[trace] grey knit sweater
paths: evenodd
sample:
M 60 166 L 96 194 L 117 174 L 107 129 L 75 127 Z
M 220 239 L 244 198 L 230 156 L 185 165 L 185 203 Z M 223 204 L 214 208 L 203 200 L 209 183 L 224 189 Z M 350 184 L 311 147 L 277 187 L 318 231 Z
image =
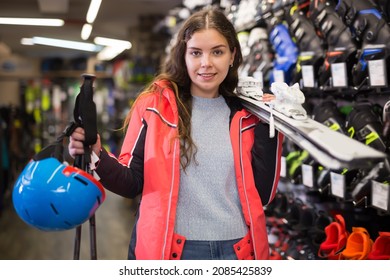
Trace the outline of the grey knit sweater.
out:
M 198 149 L 196 156 L 196 162 L 192 161 L 186 172 L 181 172 L 175 231 L 189 240 L 229 240 L 243 237 L 248 230 L 243 217 L 237 191 L 232 148 L 229 133 L 229 120 L 230 110 L 222 96 L 215 98 L 203 98 L 194 96 L 192 114 L 192 137 Z

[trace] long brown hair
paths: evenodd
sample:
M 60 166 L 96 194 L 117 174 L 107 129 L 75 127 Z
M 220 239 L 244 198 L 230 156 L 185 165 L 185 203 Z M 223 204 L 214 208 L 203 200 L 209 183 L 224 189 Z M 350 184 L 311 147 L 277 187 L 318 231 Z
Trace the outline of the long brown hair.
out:
M 184 170 L 196 153 L 196 147 L 191 137 L 192 97 L 190 91 L 191 80 L 187 71 L 185 59 L 185 55 L 187 43 L 195 32 L 213 28 L 223 35 L 227 41 L 231 52 L 235 52 L 234 60 L 226 77 L 219 87 L 219 94 L 226 97 L 234 95 L 234 91 L 238 82 L 238 69 L 242 62 L 242 54 L 236 31 L 233 25 L 221 10 L 214 8 L 206 8 L 192 14 L 182 25 L 176 37 L 176 43 L 172 46 L 171 51 L 167 59 L 162 66 L 161 72 L 154 80 L 167 80 L 171 82 L 172 90 L 175 92 L 179 115 L 179 121 L 178 125 L 179 133 L 181 157 L 181 165 Z M 156 86 L 152 83 L 143 91 L 142 95 L 156 91 Z M 130 120 L 131 111 L 130 111 L 124 123 L 126 128 Z

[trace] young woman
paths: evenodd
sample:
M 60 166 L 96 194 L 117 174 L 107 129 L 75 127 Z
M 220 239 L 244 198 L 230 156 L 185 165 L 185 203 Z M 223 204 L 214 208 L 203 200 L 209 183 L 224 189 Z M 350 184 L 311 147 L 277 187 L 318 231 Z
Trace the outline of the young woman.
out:
M 281 154 L 283 135 L 276 133 L 275 138 L 269 138 L 268 126 L 244 109 L 234 91 L 238 81 L 238 69 L 242 61 L 240 46 L 234 27 L 221 10 L 205 9 L 195 13 L 183 24 L 163 70 L 137 99 L 125 121 L 126 133 L 120 155 L 117 159 L 102 147 L 99 139 L 91 148 L 99 158 L 95 170 L 105 188 L 124 197 L 133 198 L 141 193 L 141 200 L 129 247 L 129 259 L 267 259 L 269 250 L 263 206 L 269 203 L 274 197 L 279 179 Z M 84 130 L 78 127 L 70 138 L 69 151 L 72 156 L 83 153 Z M 273 97 L 265 94 L 265 102 Z

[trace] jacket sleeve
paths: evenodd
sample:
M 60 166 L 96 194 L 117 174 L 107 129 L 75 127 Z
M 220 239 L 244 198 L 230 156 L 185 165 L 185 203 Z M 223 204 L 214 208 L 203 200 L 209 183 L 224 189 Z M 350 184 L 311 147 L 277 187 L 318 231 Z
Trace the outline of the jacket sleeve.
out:
M 252 165 L 255 182 L 256 187 L 260 196 L 263 205 L 267 205 L 271 202 L 275 195 L 280 176 L 281 154 L 282 153 L 283 135 L 279 132 L 275 130 L 275 136 L 272 138 L 269 137 L 269 125 L 261 122 L 255 127 L 255 138 L 252 150 Z
M 97 166 L 96 171 L 100 178 L 100 181 L 106 189 L 124 197 L 133 198 L 142 192 L 144 179 L 144 148 L 147 126 L 145 121 L 143 120 L 141 110 L 135 108 L 131 119 L 122 145 L 121 152 L 118 158 L 103 149 L 101 153 L 99 162 Z

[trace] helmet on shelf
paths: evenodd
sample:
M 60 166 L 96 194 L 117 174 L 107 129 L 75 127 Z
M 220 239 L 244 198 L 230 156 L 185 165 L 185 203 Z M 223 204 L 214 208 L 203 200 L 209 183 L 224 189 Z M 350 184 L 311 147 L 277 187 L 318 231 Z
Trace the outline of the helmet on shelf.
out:
M 19 217 L 25 222 L 31 226 L 44 231 L 56 231 L 72 229 L 80 225 L 92 217 L 95 212 L 105 199 L 105 192 L 103 186 L 90 174 L 78 168 L 61 163 L 57 158 L 51 157 L 40 160 L 31 160 L 20 174 L 15 183 L 12 195 L 13 203 L 15 209 Z

